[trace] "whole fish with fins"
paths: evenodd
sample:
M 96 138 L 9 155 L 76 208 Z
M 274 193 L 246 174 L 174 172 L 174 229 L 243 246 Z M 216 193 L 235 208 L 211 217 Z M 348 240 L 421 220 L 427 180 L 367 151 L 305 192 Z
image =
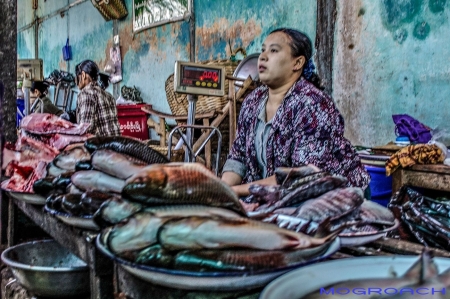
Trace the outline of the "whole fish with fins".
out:
M 122 191 L 122 196 L 127 199 L 150 205 L 199 204 L 225 208 L 232 210 L 242 215 L 247 215 L 238 198 L 232 189 L 201 164 L 195 163 L 169 163 L 167 164 L 154 164 L 146 167 L 126 180 L 125 185 Z
M 144 143 L 136 139 L 123 136 L 106 136 L 102 137 L 94 137 L 87 140 L 84 145 L 87 150 L 91 153 L 97 150 L 102 149 L 109 149 L 119 153 L 127 155 L 138 159 L 143 161 L 148 164 L 160 163 L 168 163 L 169 161 L 165 156 L 158 152 L 159 151 L 154 150 Z

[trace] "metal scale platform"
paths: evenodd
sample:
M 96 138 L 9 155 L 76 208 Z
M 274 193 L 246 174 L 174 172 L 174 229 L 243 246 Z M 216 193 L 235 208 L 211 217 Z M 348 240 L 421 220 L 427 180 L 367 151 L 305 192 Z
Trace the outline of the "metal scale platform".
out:
M 180 61 L 176 61 L 174 75 L 174 92 L 187 94 L 188 104 L 188 116 L 187 125 L 180 125 L 174 128 L 169 135 L 168 154 L 169 160 L 171 156 L 172 140 L 173 133 L 177 132 L 181 137 L 187 150 L 185 156 L 185 162 L 195 162 L 197 156 L 214 134 L 218 134 L 218 144 L 215 169 L 217 175 L 219 166 L 221 143 L 222 145 L 222 136 L 220 131 L 216 127 L 210 126 L 195 125 L 196 104 L 198 95 L 215 96 L 225 96 L 225 80 L 226 74 L 224 66 L 204 65 L 196 63 Z M 211 130 L 209 135 L 196 152 L 193 151 L 193 138 L 194 129 L 204 129 Z M 186 129 L 186 136 L 183 134 L 182 129 Z

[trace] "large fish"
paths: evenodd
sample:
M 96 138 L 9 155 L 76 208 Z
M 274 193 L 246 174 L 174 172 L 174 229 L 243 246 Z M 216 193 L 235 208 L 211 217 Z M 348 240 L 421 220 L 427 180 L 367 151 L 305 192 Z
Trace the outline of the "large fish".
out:
M 112 150 L 106 149 L 99 149 L 92 154 L 91 165 L 96 169 L 113 176 L 122 179 L 126 179 L 132 175 L 138 172 L 147 165 L 146 163 L 130 156 L 123 154 L 118 153 Z
M 210 271 L 230 271 L 234 272 L 247 271 L 256 271 L 269 269 L 274 270 L 300 263 L 305 262 L 323 253 L 327 250 L 328 246 L 322 246 L 322 250 L 309 254 L 303 250 L 266 250 L 244 249 L 236 249 L 230 248 L 219 250 L 213 250 L 213 249 L 181 251 L 174 258 L 174 268 L 181 270 L 201 272 Z
M 53 161 L 53 164 L 57 167 L 61 169 L 75 171 L 75 165 L 80 161 L 84 161 L 92 159 L 90 154 L 85 148 L 81 146 L 82 147 L 76 147 L 66 151 L 62 151 Z
M 163 163 L 168 163 L 169 161 L 165 156 L 158 152 L 159 151 L 154 150 L 144 143 L 136 139 L 131 138 L 122 136 L 105 136 L 103 137 L 96 137 L 88 139 L 85 143 L 85 147 L 92 153 L 99 149 L 108 149 L 124 154 L 128 155 L 141 160 L 148 164 Z
M 113 227 L 109 234 L 108 241 L 108 246 L 113 252 L 122 254 L 127 251 L 132 251 L 142 249 L 157 242 L 158 236 L 158 232 L 163 224 L 170 219 L 190 216 L 211 217 L 238 217 L 238 215 L 225 209 L 203 206 L 183 206 L 179 206 L 148 208 L 125 219 L 120 220 L 125 221 Z
M 438 270 L 436 265 L 432 260 L 431 253 L 429 250 L 425 250 L 416 262 L 406 271 L 404 275 L 398 278 L 393 277 L 387 278 L 377 278 L 343 281 L 323 288 L 328 292 L 332 288 L 335 290 L 342 288 L 348 290 L 352 290 L 356 289 L 365 290 L 378 288 L 382 289 L 393 288 L 398 289 L 411 284 L 418 283 L 431 278 L 437 276 Z M 348 299 L 369 298 L 375 295 L 367 292 L 369 294 L 357 294 L 351 293 L 344 295 L 336 293 L 334 294 L 326 293 L 322 293 L 318 290 L 302 298 L 305 299 L 324 299 L 343 298 Z
M 158 235 L 159 243 L 165 248 L 169 250 L 183 250 L 187 249 L 192 250 L 204 249 L 245 248 L 263 250 L 286 250 L 305 249 L 317 247 L 334 239 L 339 232 L 330 233 L 326 236 L 322 237 L 312 237 L 302 233 L 295 232 L 277 227 L 276 225 L 253 220 L 246 218 L 223 218 L 221 219 L 201 217 L 188 217 L 180 219 L 173 219 L 166 222 L 160 229 Z
M 197 163 L 170 163 L 166 164 L 156 164 L 145 167 L 138 173 L 134 175 L 127 180 L 122 192 L 122 196 L 128 199 L 151 205 L 195 204 L 199 204 L 220 207 L 229 209 L 246 216 L 246 214 L 237 196 L 232 189 L 202 165 Z
M 86 191 L 90 191 L 95 190 L 104 192 L 108 192 L 121 193 L 122 189 L 125 184 L 125 181 L 111 176 L 102 172 L 93 170 L 88 170 L 86 171 L 79 171 L 74 173 L 71 177 L 72 184 L 73 184 L 80 189 Z
M 114 197 L 105 201 L 95 213 L 93 218 L 96 223 L 99 227 L 105 227 L 113 225 L 118 223 L 142 210 L 143 208 L 141 204 L 128 201 L 120 197 Z
M 361 205 L 358 217 L 363 221 L 368 222 L 379 223 L 389 225 L 393 225 L 395 218 L 392 212 L 387 208 L 373 201 L 365 200 Z

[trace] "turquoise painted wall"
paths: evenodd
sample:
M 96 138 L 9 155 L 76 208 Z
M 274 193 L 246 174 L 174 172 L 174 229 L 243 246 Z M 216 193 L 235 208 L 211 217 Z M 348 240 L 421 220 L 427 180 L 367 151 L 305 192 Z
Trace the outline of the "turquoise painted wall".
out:
M 273 29 L 280 26 L 295 27 L 308 33 L 315 40 L 316 5 L 314 0 L 286 0 L 282 1 L 264 0 L 235 1 L 231 0 L 194 0 L 195 16 L 195 43 L 196 61 L 226 58 L 230 57 L 230 46 L 234 49 L 242 47 L 250 54 L 259 51 L 264 38 Z M 132 29 L 132 0 L 124 0 L 129 13 L 126 18 L 117 22 L 122 55 L 123 81 L 118 85 L 137 86 L 145 102 L 152 104 L 155 109 L 170 113 L 165 94 L 165 81 L 173 72 L 175 60 L 189 60 L 190 44 L 189 23 L 184 21 L 163 25 L 133 34 Z M 38 58 L 44 59 L 44 76 L 48 76 L 55 68 L 74 72 L 74 68 L 77 63 L 88 58 L 97 62 L 102 70 L 105 66 L 110 48 L 113 44 L 113 21 L 106 22 L 89 0 L 70 8 L 65 14 L 57 14 L 43 21 L 38 28 Z M 35 40 L 34 27 L 19 32 L 18 53 L 21 58 L 34 58 L 35 49 Z M 70 4 L 78 3 L 76 0 L 38 1 L 39 6 L 35 14 L 39 17 L 46 16 Z M 18 0 L 18 29 L 32 22 L 34 13 L 29 0 Z M 61 48 L 69 36 L 73 54 L 73 60 L 66 62 L 62 59 Z

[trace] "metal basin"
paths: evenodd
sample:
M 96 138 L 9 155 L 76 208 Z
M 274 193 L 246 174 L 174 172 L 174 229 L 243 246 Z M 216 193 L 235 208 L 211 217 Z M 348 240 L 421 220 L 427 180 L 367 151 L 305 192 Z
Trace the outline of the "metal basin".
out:
M 88 294 L 90 290 L 89 267 L 79 258 L 53 240 L 37 241 L 24 243 L 8 248 L 1 254 L 1 258 L 4 263 L 11 268 L 13 274 L 19 283 L 34 295 L 46 297 L 64 298 L 71 297 L 80 297 L 80 295 Z

